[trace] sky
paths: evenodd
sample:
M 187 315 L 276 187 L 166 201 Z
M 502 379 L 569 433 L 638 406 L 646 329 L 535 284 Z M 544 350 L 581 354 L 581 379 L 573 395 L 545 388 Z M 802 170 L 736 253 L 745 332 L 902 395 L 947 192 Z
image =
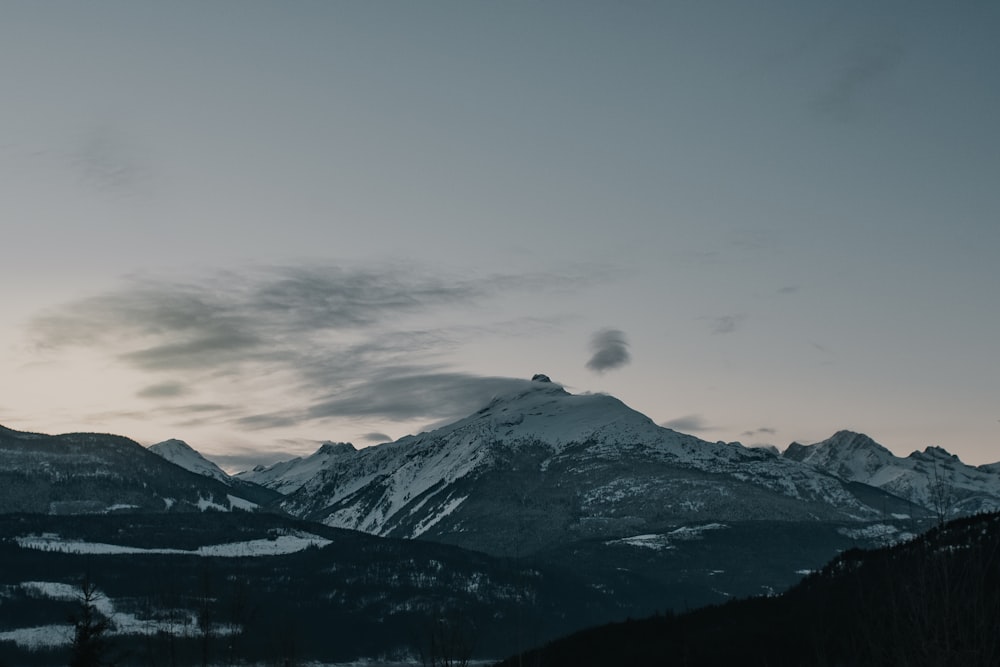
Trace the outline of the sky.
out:
M 0 425 L 45 433 L 91 431 L 124 434 L 146 444 L 179 437 L 232 471 L 312 452 L 324 440 L 374 445 L 462 417 L 538 372 L 572 391 L 610 393 L 658 423 L 710 440 L 777 445 L 817 442 L 844 428 L 864 432 L 900 456 L 936 444 L 974 465 L 1000 460 L 1000 39 L 1000 5 L 994 2 L 588 2 L 455 2 L 4 1 L 0 6 L 0 231 Z

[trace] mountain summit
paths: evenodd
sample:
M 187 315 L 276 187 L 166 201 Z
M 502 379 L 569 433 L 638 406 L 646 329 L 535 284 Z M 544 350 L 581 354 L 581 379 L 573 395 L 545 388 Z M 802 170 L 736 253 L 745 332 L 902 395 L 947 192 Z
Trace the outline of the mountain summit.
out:
M 208 460 L 185 442 L 177 439 L 171 439 L 149 446 L 149 450 L 165 459 L 190 471 L 227 483 L 229 482 L 229 476 L 214 463 Z

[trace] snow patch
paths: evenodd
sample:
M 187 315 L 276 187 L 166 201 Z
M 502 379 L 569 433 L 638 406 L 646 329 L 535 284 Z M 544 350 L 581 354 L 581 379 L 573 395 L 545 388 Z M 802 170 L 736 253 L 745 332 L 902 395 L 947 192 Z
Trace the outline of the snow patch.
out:
M 27 536 L 14 538 L 18 545 L 23 548 L 64 553 L 96 555 L 189 555 L 205 557 L 227 557 L 231 558 L 284 555 L 304 550 L 311 547 L 324 547 L 332 542 L 328 539 L 309 533 L 296 531 L 289 534 L 281 535 L 274 539 L 260 539 L 241 542 L 202 546 L 192 550 L 165 548 L 143 548 L 120 545 L 70 540 L 48 534 L 40 536 Z M 74 597 L 76 589 L 70 588 Z
M 115 505 L 108 506 L 105 510 L 106 513 L 124 510 L 139 509 L 139 505 L 129 504 L 113 504 Z
M 14 643 L 23 648 L 34 650 L 59 647 L 71 644 L 75 628 L 71 625 L 49 625 L 17 629 L 0 632 L 0 642 L 8 641 Z
M 203 512 L 209 509 L 225 512 L 229 511 L 229 508 L 214 502 L 214 498 L 210 495 L 207 499 L 203 498 L 199 495 L 199 499 L 197 503 L 199 510 Z
M 253 511 L 259 508 L 259 505 L 250 501 L 231 495 L 226 495 L 231 508 L 247 511 Z
M 902 531 L 894 525 L 877 523 L 866 526 L 855 528 L 849 528 L 843 527 L 838 529 L 838 533 L 852 539 L 865 539 L 872 540 L 878 544 L 885 545 L 890 545 L 911 540 L 916 536 L 913 533 Z
M 606 545 L 622 544 L 635 547 L 657 550 L 667 550 L 676 548 L 671 542 L 678 541 L 688 541 L 702 539 L 704 531 L 724 529 L 729 527 L 719 523 L 712 523 L 699 526 L 689 526 L 681 527 L 664 534 L 646 534 L 617 539 L 605 542 Z
M 416 538 L 424 533 L 454 511 L 460 504 L 466 500 L 468 496 L 449 499 L 437 514 L 424 520 L 415 526 L 412 537 Z
M 670 542 L 667 535 L 653 534 L 644 534 L 607 542 L 605 544 L 623 544 L 636 547 L 657 550 L 666 550 L 676 548 Z

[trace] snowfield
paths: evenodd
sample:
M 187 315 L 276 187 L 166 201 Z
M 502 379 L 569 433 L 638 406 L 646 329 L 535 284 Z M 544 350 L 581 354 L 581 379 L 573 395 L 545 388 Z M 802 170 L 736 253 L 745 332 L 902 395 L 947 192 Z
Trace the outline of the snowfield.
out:
M 297 552 L 312 547 L 324 547 L 332 541 L 310 533 L 297 532 L 278 536 L 276 539 L 260 539 L 241 542 L 203 546 L 193 550 L 187 550 L 167 548 L 143 548 L 120 545 L 72 540 L 51 534 L 26 536 L 14 538 L 18 545 L 24 548 L 65 553 L 96 555 L 139 555 L 148 554 L 171 555 L 191 555 L 205 557 L 230 557 L 234 558 L 283 555 Z

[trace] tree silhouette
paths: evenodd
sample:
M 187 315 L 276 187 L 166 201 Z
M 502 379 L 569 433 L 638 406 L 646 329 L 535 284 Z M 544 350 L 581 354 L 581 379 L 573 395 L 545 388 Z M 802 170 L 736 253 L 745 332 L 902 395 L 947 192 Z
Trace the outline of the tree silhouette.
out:
M 74 636 L 71 646 L 70 667 L 100 667 L 113 664 L 107 657 L 110 645 L 107 635 L 112 628 L 112 623 L 97 607 L 103 596 L 87 576 L 83 580 L 78 598 L 79 602 L 79 611 L 70 617 L 74 627 Z

